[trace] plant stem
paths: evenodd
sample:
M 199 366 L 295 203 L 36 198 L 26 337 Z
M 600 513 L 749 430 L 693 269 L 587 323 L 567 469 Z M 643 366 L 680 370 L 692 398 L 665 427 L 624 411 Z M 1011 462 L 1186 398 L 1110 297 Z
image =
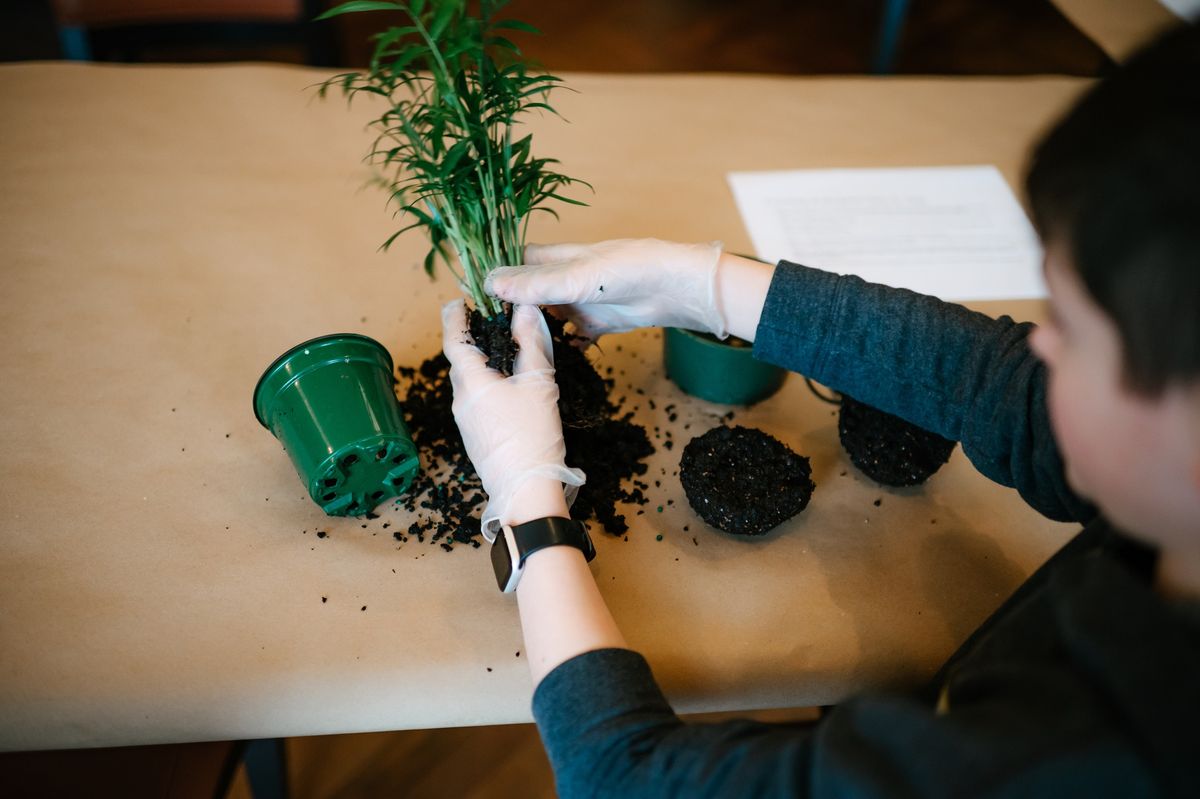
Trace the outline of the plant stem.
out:
M 462 290 L 485 316 L 494 317 L 501 305 L 482 290 L 487 272 L 499 265 L 521 263 L 531 212 L 550 199 L 578 203 L 555 193 L 556 187 L 574 182 L 546 168 L 555 161 L 531 156 L 529 135 L 512 145 L 517 115 L 535 108 L 554 111 L 545 100 L 557 77 L 530 74 L 519 59 L 519 49 L 496 31 L 506 28 L 537 33 L 535 28 L 513 20 L 495 21 L 494 13 L 505 0 L 478 0 L 478 14 L 469 13 L 467 0 L 435 0 L 387 3 L 354 1 L 334 7 L 320 18 L 361 11 L 395 9 L 404 13 L 410 25 L 388 29 L 375 36 L 376 44 L 368 72 L 337 75 L 320 86 L 322 97 L 329 85 L 339 85 L 349 97 L 360 91 L 385 97 L 390 107 L 370 124 L 380 130 L 368 158 L 397 168 L 388 188 L 401 205 L 398 212 L 414 220 L 388 238 L 384 249 L 401 233 L 416 226 L 426 228 L 431 244 L 424 267 L 432 276 L 435 259 L 442 258 Z M 512 59 L 500 67 L 499 57 Z

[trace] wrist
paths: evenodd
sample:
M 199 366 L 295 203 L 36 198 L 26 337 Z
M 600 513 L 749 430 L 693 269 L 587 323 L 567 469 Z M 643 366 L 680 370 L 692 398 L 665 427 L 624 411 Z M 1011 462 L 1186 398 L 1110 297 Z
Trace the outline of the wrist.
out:
M 501 519 L 503 525 L 514 526 L 536 519 L 554 516 L 569 518 L 570 514 L 562 483 L 554 478 L 534 477 L 521 484 L 515 491 L 508 505 L 507 511 Z
M 526 567 L 530 558 L 544 550 L 561 550 L 572 549 L 581 554 L 586 563 L 595 557 L 595 550 L 585 525 L 562 516 L 537 517 L 525 523 L 502 527 L 490 551 L 490 557 L 498 586 L 503 593 L 510 593 L 522 585 Z
M 774 272 L 774 266 L 754 259 L 723 252 L 718 262 L 716 278 L 716 289 L 718 305 L 730 334 L 753 343 Z
M 544 584 L 546 580 L 557 579 L 551 575 L 561 575 L 565 569 L 576 575 L 576 579 L 591 579 L 591 572 L 583 552 L 572 546 L 553 546 L 540 549 L 526 556 L 523 576 L 516 590 L 518 598 L 526 597 L 532 594 L 541 594 L 545 592 Z

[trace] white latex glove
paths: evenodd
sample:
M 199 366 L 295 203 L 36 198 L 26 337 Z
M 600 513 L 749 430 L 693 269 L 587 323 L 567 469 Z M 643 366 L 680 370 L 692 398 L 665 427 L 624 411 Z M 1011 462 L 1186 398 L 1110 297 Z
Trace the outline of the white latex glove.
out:
M 565 445 L 557 403 L 560 393 L 554 378 L 552 340 L 544 318 L 535 306 L 516 305 L 511 329 L 519 347 L 511 378 L 486 366 L 486 356 L 469 341 L 470 337 L 464 302 L 460 298 L 443 306 L 443 350 L 451 365 L 450 375 L 453 391 L 452 410 L 469 456 L 482 482 L 489 499 L 482 518 L 482 532 L 489 542 L 493 541 L 510 509 L 511 500 L 519 487 L 532 477 L 554 478 L 564 484 L 566 501 L 569 507 L 586 478 L 582 470 L 565 467 Z
M 575 323 L 580 335 L 593 339 L 605 333 L 626 331 L 646 326 L 671 326 L 706 332 L 725 339 L 729 327 L 720 307 L 715 276 L 723 245 L 719 242 L 684 244 L 651 239 L 625 239 L 589 244 L 528 245 L 525 250 L 526 265 L 496 268 L 488 276 L 484 288 L 494 296 L 514 303 L 564 306 L 565 316 Z

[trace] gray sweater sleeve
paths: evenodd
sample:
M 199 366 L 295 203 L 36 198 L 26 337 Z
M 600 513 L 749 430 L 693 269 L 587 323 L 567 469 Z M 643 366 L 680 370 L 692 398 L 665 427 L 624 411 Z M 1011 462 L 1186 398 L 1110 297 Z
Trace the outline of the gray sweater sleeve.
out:
M 941 717 L 927 704 L 904 697 L 866 697 L 842 704 L 818 728 L 739 721 L 705 725 L 682 722 L 673 712 L 642 657 L 627 649 L 590 651 L 560 665 L 544 678 L 534 694 L 533 709 L 562 797 L 707 797 L 980 795 L 1005 783 L 1017 795 L 1032 795 L 1018 786 L 1053 784 L 1087 775 L 1092 795 L 1134 795 L 1143 789 L 1125 751 L 1100 736 L 1083 745 L 1047 720 L 1075 718 L 1083 702 L 1066 700 L 1078 686 L 1052 669 L 1029 674 L 1021 684 L 1049 681 L 1029 692 L 1031 706 L 1020 708 L 1003 692 L 964 713 Z M 1031 325 L 998 320 L 931 298 L 783 262 L 776 270 L 756 336 L 754 353 L 963 444 L 966 454 L 986 476 L 1017 489 L 1030 504 L 1052 518 L 1086 520 L 1095 512 L 1068 489 L 1047 418 L 1044 370 L 1025 343 Z
M 561 799 L 589 797 L 720 799 L 768 799 L 790 797 L 882 799 L 977 796 L 1059 796 L 1120 797 L 1153 795 L 1143 767 L 1128 745 L 1095 713 L 1072 674 L 1054 670 L 1029 670 L 1021 681 L 1022 691 L 1014 694 L 1008 673 L 991 698 L 975 701 L 958 713 L 939 716 L 933 708 L 906 697 L 863 697 L 843 703 L 816 727 L 739 720 L 712 724 L 685 723 L 673 713 L 641 655 L 626 649 L 602 649 L 579 655 L 554 669 L 535 690 L 533 708 Z
M 1046 370 L 1027 345 L 1030 323 L 1015 323 L 1009 316 L 996 319 L 931 297 L 784 262 L 779 263 L 765 303 L 754 346 L 755 357 L 788 368 L 961 444 L 965 453 L 979 471 L 997 483 L 1016 488 L 1028 504 L 1054 520 L 1088 522 L 1095 516 L 1095 509 L 1072 492 L 1066 482 L 1062 462 L 1050 427 L 1046 397 Z

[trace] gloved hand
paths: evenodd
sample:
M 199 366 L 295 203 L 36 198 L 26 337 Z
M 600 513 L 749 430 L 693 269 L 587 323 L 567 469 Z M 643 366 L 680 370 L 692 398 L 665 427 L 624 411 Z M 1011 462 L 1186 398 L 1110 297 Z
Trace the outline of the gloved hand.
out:
M 683 244 L 652 239 L 624 240 L 585 244 L 528 245 L 525 250 L 526 265 L 496 268 L 488 276 L 484 288 L 496 297 L 515 303 L 564 306 L 565 316 L 576 324 L 579 335 L 594 339 L 608 332 L 621 332 L 648 326 L 672 326 L 711 333 L 723 339 L 728 333 L 728 323 L 719 306 L 716 278 L 722 243 Z
M 585 481 L 584 472 L 565 466 L 565 446 L 557 403 L 560 392 L 555 381 L 551 337 L 542 313 L 533 305 L 515 306 L 511 331 L 519 347 L 512 376 L 507 378 L 486 366 L 486 356 L 470 342 L 464 301 L 460 299 L 446 304 L 442 310 L 444 352 L 451 365 L 450 376 L 453 392 L 452 410 L 469 456 L 489 498 L 482 517 L 484 537 L 491 543 L 509 512 L 513 495 L 529 478 L 546 477 L 563 482 L 568 507 Z

